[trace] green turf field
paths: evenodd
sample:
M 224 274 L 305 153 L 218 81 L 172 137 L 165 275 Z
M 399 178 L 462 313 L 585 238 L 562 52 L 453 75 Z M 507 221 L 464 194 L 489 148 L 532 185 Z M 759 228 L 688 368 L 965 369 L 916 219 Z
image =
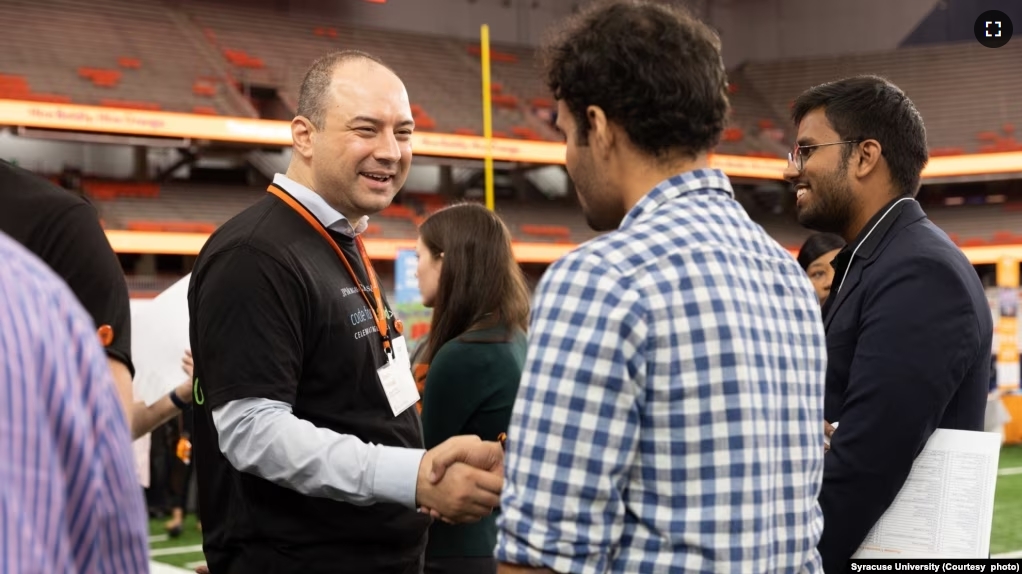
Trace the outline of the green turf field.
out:
M 995 554 L 1022 551 L 1022 446 L 1007 446 L 1002 449 L 1000 459 L 1000 469 L 1018 469 L 1012 474 L 1003 474 L 998 477 L 996 490 L 991 543 L 991 553 Z M 202 561 L 201 544 L 201 534 L 196 527 L 195 516 L 188 516 L 182 535 L 176 539 L 165 541 L 164 520 L 153 520 L 150 524 L 150 534 L 155 538 L 151 545 L 153 556 L 153 560 L 191 569 L 194 564 Z
M 1003 474 L 998 477 L 995 498 L 995 504 L 991 540 L 991 554 L 1022 551 L 1022 445 L 1002 447 L 999 466 L 1002 472 L 1014 472 L 1010 469 L 1019 469 L 1013 474 Z
M 164 528 L 165 519 L 154 520 L 150 521 L 151 559 L 155 561 L 186 568 L 193 570 L 192 565 L 203 561 L 201 532 L 196 528 L 196 517 L 188 516 L 185 521 L 184 527 L 181 535 L 175 539 L 169 539 Z

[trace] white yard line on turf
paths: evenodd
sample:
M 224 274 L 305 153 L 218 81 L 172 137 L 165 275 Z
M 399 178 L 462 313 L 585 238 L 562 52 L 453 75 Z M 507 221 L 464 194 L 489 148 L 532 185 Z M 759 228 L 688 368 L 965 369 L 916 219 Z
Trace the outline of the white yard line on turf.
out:
M 164 556 L 197 553 L 202 553 L 202 546 L 200 543 L 199 545 L 183 546 L 152 549 L 149 551 L 150 556 Z
M 148 541 L 150 544 L 158 542 L 164 542 L 169 540 L 169 536 L 166 534 L 160 534 L 156 535 L 152 535 L 148 537 Z
M 998 559 L 1022 558 L 1022 550 L 1017 550 L 1010 552 L 1004 553 L 990 556 L 993 558 Z
M 194 574 L 194 570 L 188 570 L 158 562 L 150 561 L 150 574 Z
M 1022 474 L 1022 467 L 1012 467 L 1008 468 L 1003 468 L 998 470 L 998 476 L 1002 476 L 1015 475 Z

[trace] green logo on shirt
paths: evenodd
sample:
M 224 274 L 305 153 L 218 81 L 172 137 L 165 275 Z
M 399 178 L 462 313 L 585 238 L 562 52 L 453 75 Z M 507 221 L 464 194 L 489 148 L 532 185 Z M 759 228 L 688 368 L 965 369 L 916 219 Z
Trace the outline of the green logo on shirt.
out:
M 204 396 L 201 389 L 198 378 L 195 378 L 193 384 L 193 400 L 196 405 L 204 405 Z

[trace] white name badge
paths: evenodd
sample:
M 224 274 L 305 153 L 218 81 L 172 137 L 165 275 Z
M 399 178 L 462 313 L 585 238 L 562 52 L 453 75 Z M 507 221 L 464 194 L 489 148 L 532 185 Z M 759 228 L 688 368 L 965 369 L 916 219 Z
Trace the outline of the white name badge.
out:
M 399 415 L 417 402 L 420 397 L 411 372 L 410 361 L 406 343 L 403 336 L 394 339 L 391 343 L 394 354 L 393 360 L 388 356 L 388 363 L 378 370 L 378 375 L 395 417 Z

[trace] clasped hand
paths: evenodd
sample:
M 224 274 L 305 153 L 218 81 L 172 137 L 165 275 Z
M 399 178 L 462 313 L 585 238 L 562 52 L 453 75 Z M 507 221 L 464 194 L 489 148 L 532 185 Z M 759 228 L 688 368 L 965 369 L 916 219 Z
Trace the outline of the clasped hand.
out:
M 420 464 L 416 488 L 416 501 L 421 511 L 426 512 L 449 523 L 468 523 L 475 522 L 488 515 L 499 505 L 503 479 L 503 451 L 498 443 L 481 441 L 477 436 L 459 436 L 449 439 L 425 453 Z

